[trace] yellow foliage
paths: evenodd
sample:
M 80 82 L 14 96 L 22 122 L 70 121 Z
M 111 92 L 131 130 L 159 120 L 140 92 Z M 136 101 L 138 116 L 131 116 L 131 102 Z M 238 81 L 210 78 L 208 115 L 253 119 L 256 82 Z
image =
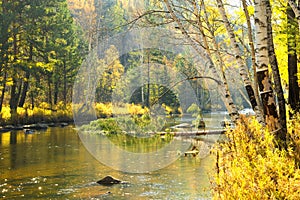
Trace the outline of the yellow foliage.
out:
M 296 163 L 293 148 L 291 148 L 287 151 L 277 149 L 274 140 L 274 135 L 264 128 L 255 120 L 248 120 L 242 120 L 235 130 L 227 132 L 228 141 L 221 144 L 216 148 L 215 153 L 217 158 L 216 163 L 216 171 L 213 182 L 213 195 L 214 199 L 299 199 L 300 195 L 300 190 L 298 189 L 300 185 L 300 170 Z M 300 120 L 296 123 L 300 126 Z
M 172 113 L 173 109 L 170 107 L 164 104 L 162 104 L 162 106 L 165 110 L 166 114 L 168 114 Z
M 128 106 L 128 112 L 132 115 L 141 115 L 145 114 L 149 112 L 149 109 L 145 107 L 144 108 L 140 105 L 130 104 Z
M 1 119 L 6 122 L 11 118 L 10 109 L 8 106 L 4 106 L 2 109 L 1 114 Z
M 98 119 L 100 117 L 108 117 L 112 115 L 112 103 L 106 103 L 108 104 L 100 103 L 96 103 L 95 105 L 95 109 L 97 114 Z
M 18 116 L 22 117 L 26 117 L 26 109 L 21 107 L 18 107 L 17 110 Z
M 21 124 L 36 123 L 44 121 L 45 122 L 52 122 L 67 121 L 71 121 L 73 117 L 72 112 L 72 105 L 70 104 L 65 105 L 61 102 L 57 104 L 56 109 L 52 110 L 51 111 L 50 106 L 47 102 L 42 102 L 39 106 L 35 106 L 32 110 L 30 105 L 29 104 L 25 104 L 23 108 L 19 107 L 17 109 L 17 117 L 15 121 L 11 121 L 11 115 L 9 106 L 3 106 L 0 116 L 0 124 L 19 123 Z

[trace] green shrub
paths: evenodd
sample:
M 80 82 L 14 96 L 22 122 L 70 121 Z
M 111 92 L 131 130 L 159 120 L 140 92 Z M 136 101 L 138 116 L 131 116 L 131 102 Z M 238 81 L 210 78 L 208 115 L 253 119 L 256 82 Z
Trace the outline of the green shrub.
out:
M 85 131 L 97 133 L 111 134 L 115 134 L 120 133 L 123 131 L 119 128 L 118 124 L 115 119 L 111 118 L 106 118 L 108 119 L 100 119 L 90 122 L 90 124 L 89 125 L 85 125 L 80 128 L 80 130 Z

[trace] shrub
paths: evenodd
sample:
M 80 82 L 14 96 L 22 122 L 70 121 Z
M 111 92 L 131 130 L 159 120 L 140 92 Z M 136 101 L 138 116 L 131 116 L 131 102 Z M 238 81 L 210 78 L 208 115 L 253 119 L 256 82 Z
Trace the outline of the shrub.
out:
M 105 104 L 103 103 L 97 103 L 96 102 L 95 107 L 97 118 L 104 118 L 112 116 L 112 104 L 110 103 Z
M 100 119 L 90 122 L 90 124 L 82 126 L 80 129 L 80 130 L 85 131 L 97 133 L 114 134 L 120 133 L 123 131 L 119 128 L 118 124 L 115 119 L 111 118 L 107 118 L 109 119 Z
M 295 155 L 299 154 L 293 146 L 296 142 L 291 142 L 287 151 L 278 149 L 273 135 L 266 129 L 261 126 L 255 119 L 243 119 L 235 129 L 226 133 L 229 140 L 217 146 L 214 152 L 216 156 L 216 172 L 213 177 L 212 183 L 213 195 L 214 199 L 299 199 L 300 193 L 300 171 L 296 163 L 297 160 Z M 293 132 L 296 126 L 289 128 L 289 133 Z M 294 122 L 299 126 L 299 121 Z
M 143 115 L 148 113 L 149 111 L 149 109 L 140 105 L 138 105 L 131 103 L 133 104 L 129 104 L 128 107 L 128 111 L 130 115 L 134 116 L 139 115 Z
M 292 150 L 293 154 L 294 157 L 299 167 L 300 165 L 300 114 L 296 115 L 295 115 L 293 119 L 289 121 L 288 126 L 289 145 Z

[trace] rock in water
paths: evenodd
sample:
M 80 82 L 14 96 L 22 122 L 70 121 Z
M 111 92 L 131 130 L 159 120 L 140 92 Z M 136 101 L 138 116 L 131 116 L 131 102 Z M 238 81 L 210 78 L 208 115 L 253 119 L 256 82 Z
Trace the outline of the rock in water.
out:
M 112 185 L 121 183 L 121 181 L 110 176 L 106 176 L 106 177 L 96 182 L 101 185 L 110 186 Z

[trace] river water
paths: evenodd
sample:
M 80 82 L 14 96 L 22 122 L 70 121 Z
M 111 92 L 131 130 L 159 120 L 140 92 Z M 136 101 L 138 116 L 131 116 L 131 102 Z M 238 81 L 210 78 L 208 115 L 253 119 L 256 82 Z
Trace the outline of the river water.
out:
M 138 174 L 125 173 L 120 171 L 116 171 L 104 165 L 94 158 L 84 147 L 74 127 L 71 126 L 63 128 L 57 127 L 48 129 L 45 131 L 37 131 L 32 134 L 26 134 L 22 131 L 9 132 L 0 134 L 0 196 L 4 199 L 131 199 L 135 200 L 146 199 L 210 199 L 209 186 L 210 188 L 209 178 L 208 174 L 211 173 L 214 166 L 213 157 L 209 155 L 203 158 L 188 156 L 183 156 L 170 165 L 164 168 L 150 173 Z M 108 175 L 110 175 L 127 183 L 111 186 L 101 186 L 95 182 Z

